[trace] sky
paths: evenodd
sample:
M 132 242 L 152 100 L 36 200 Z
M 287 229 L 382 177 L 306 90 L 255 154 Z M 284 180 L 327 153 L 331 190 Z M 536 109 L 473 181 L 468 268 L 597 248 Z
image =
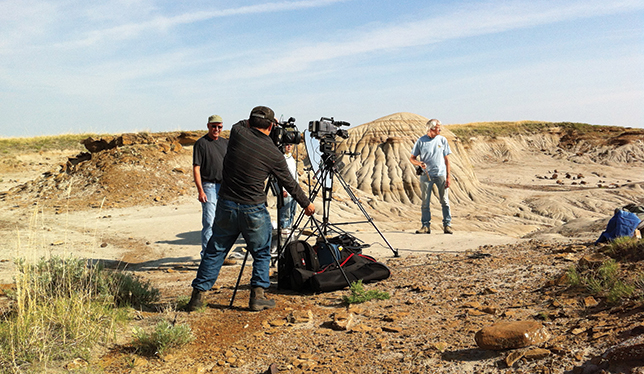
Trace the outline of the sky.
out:
M 410 112 L 450 124 L 489 121 L 559 121 L 644 128 L 644 0 L 509 0 L 498 1 L 356 0 L 196 0 L 192 1 L 128 0 L 0 0 L 0 137 L 28 137 L 48 135 L 90 133 L 104 134 L 145 131 L 205 130 L 210 114 L 222 115 L 225 129 L 248 116 L 254 105 L 270 106 L 278 116 L 294 117 L 299 130 L 307 129 L 309 122 L 328 116 L 357 126 L 397 112 Z

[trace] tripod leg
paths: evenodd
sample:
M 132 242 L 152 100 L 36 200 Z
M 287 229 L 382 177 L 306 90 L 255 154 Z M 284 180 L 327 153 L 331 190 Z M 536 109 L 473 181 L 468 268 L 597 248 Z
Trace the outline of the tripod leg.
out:
M 237 280 L 231 299 L 229 306 L 229 308 L 232 308 L 233 306 L 234 301 L 240 282 L 247 260 L 249 253 L 248 249 L 246 251 Z
M 378 228 L 373 221 L 373 220 L 369 215 L 351 189 L 351 188 L 342 177 L 338 172 L 336 175 L 338 180 L 339 180 L 347 193 L 350 197 L 353 202 L 357 205 L 365 217 L 368 221 L 375 229 L 383 240 L 392 251 L 394 253 L 394 257 L 400 257 L 400 256 L 397 250 L 393 248 L 384 235 Z

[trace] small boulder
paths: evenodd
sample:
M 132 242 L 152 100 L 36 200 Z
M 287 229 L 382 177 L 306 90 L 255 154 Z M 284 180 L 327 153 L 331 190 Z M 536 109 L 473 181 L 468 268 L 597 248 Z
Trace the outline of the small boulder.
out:
M 311 310 L 293 310 L 287 317 L 288 322 L 292 324 L 305 324 L 311 322 L 313 319 L 313 314 Z
M 107 136 L 99 139 L 95 139 L 91 137 L 88 137 L 80 142 L 86 147 L 86 149 L 92 153 L 102 152 L 103 150 L 115 148 L 117 146 L 115 137 Z
M 547 330 L 541 323 L 534 321 L 516 321 L 514 322 L 501 322 L 484 328 L 475 334 L 475 340 L 478 346 L 483 349 L 495 350 L 516 349 L 540 344 L 548 340 L 551 337 Z
M 334 330 L 338 330 L 345 331 L 351 329 L 355 322 L 354 314 L 350 313 L 342 312 L 338 312 L 333 315 L 333 320 L 331 323 L 331 328 Z

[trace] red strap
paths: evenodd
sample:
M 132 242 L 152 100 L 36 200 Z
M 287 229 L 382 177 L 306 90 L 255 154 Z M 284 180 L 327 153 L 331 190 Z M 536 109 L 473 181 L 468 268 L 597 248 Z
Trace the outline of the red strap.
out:
M 342 268 L 346 263 L 354 254 L 355 253 L 351 253 L 340 265 Z M 330 264 L 320 271 L 318 272 L 316 272 L 316 274 L 320 274 L 324 272 L 330 267 L 336 263 L 331 263 L 333 264 Z
M 351 253 L 345 260 L 345 261 L 341 263 L 341 267 L 344 266 L 347 261 L 354 256 L 354 253 Z
M 376 262 L 378 261 L 374 258 L 370 256 L 361 254 L 359 254 L 357 255 L 363 258 L 367 259 L 374 262 Z

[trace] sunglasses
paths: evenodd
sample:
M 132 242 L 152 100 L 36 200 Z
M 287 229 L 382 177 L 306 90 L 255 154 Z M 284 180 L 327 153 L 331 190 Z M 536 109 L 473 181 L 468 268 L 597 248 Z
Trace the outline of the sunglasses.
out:
M 210 127 L 217 129 L 222 129 L 223 127 L 223 125 L 217 125 L 219 126 L 215 125 L 210 125 Z

